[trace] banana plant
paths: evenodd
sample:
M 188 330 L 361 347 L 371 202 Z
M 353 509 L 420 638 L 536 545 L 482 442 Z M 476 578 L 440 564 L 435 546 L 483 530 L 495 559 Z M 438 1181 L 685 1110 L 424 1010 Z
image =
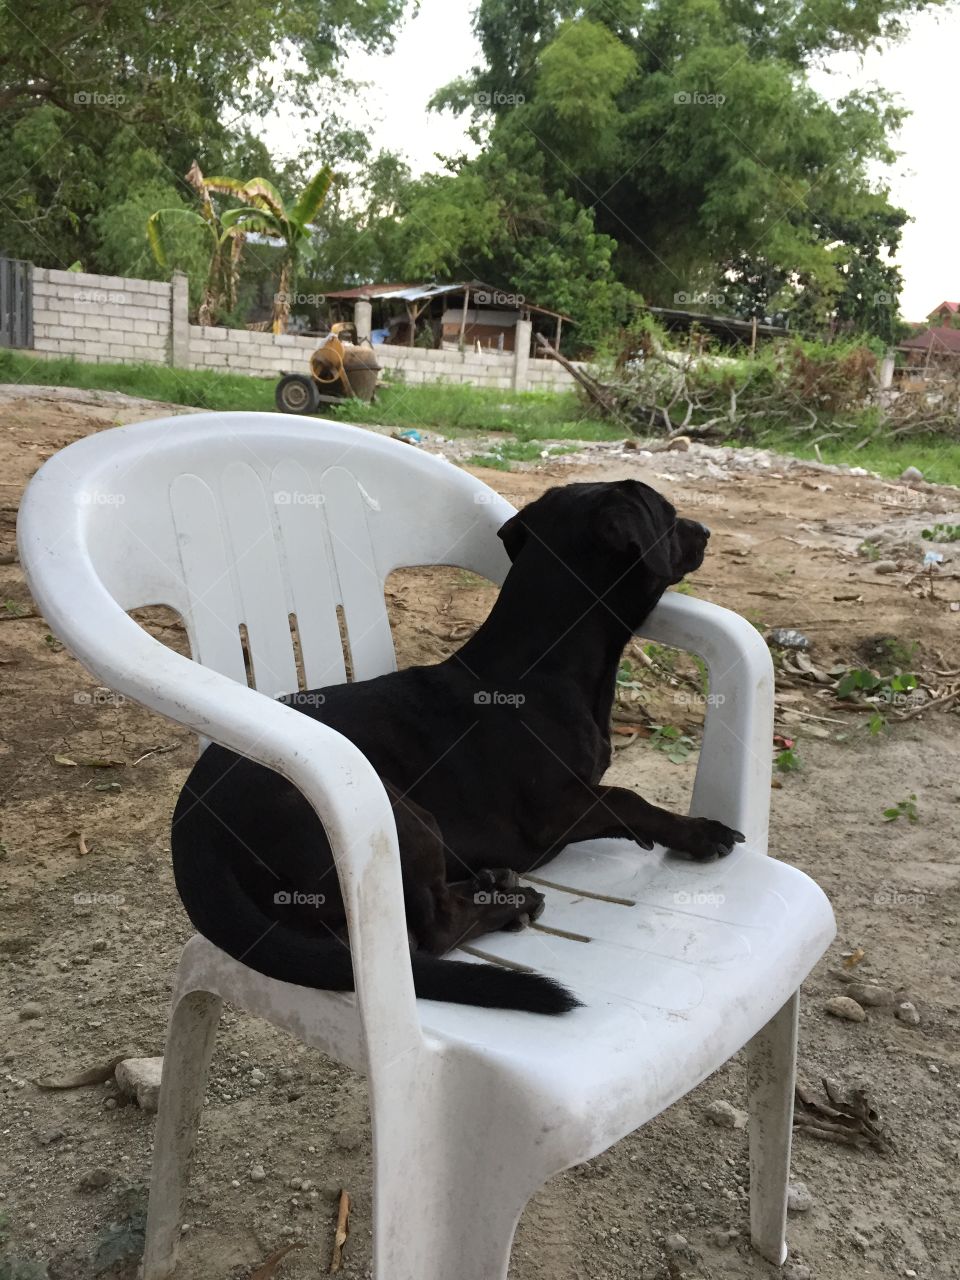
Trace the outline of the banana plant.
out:
M 273 333 L 285 333 L 288 322 L 291 298 L 302 253 L 310 238 L 312 221 L 325 199 L 335 175 L 329 167 L 325 166 L 310 179 L 292 206 L 288 207 L 275 187 L 265 179 L 257 177 L 245 182 L 227 177 L 216 177 L 205 180 L 208 191 L 231 196 L 243 201 L 243 206 L 227 210 L 221 215 L 220 223 L 225 232 L 244 233 L 253 232 L 279 239 L 283 242 L 284 252 L 277 291 L 274 296 L 271 324 Z
M 211 261 L 198 313 L 198 323 L 211 326 L 221 311 L 231 311 L 236 305 L 240 261 L 245 235 L 243 228 L 225 225 L 218 217 L 210 195 L 210 187 L 195 160 L 185 178 L 198 194 L 200 205 L 199 210 L 182 207 L 158 210 L 147 220 L 146 233 L 154 258 L 162 268 L 168 265 L 162 237 L 162 225 L 180 219 L 201 227 L 209 234 L 212 242 Z

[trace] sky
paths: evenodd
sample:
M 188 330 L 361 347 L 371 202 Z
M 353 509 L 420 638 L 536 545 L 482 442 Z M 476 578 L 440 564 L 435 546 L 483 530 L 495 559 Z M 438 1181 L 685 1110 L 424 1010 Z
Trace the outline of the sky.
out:
M 884 175 L 895 201 L 914 219 L 906 225 L 898 258 L 905 282 L 900 308 L 907 319 L 920 320 L 943 300 L 960 300 L 960 238 L 957 234 L 960 182 L 956 145 L 945 132 L 952 121 L 953 87 L 960 54 L 960 8 L 948 13 L 925 12 L 910 20 L 911 33 L 904 42 L 863 58 L 841 55 L 810 77 L 815 89 L 829 97 L 838 97 L 857 84 L 879 83 L 899 96 L 912 113 L 895 142 L 903 157 Z M 434 153 L 448 155 L 474 151 L 464 132 L 468 118 L 427 111 L 427 103 L 436 89 L 480 63 L 481 56 L 471 29 L 472 0 L 421 0 L 418 12 L 403 23 L 390 56 L 354 54 L 347 59 L 344 72 L 351 79 L 370 82 L 369 90 L 353 103 L 338 99 L 337 115 L 367 129 L 375 150 L 381 148 L 404 154 L 415 173 L 440 169 Z M 266 138 L 277 150 L 290 148 L 290 122 L 278 122 Z

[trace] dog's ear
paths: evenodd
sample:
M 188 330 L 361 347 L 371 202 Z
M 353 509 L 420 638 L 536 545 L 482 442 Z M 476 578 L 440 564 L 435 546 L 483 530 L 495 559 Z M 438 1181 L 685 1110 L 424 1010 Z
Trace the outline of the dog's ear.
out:
M 528 530 L 522 519 L 522 513 L 517 513 L 512 517 L 498 530 L 497 535 L 502 541 L 511 563 L 515 561 L 518 554 L 528 538 Z
M 641 485 L 628 492 L 618 491 L 612 501 L 608 500 L 599 516 L 597 531 L 602 542 L 617 554 L 631 556 L 641 561 L 650 572 L 665 579 L 672 579 L 674 575 L 673 554 L 676 536 L 676 518 L 669 506 L 661 501 L 652 491 L 648 494 Z

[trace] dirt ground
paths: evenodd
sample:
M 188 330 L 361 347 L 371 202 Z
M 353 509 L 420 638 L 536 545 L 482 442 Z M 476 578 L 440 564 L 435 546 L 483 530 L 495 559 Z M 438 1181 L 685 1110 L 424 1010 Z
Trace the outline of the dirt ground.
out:
M 870 733 L 867 714 L 844 709 L 815 672 L 896 664 L 921 674 L 930 698 L 960 680 L 959 544 L 924 543 L 919 531 L 935 521 L 960 524 L 960 492 L 899 485 L 761 455 L 695 446 L 687 452 L 647 453 L 604 444 L 509 473 L 477 472 L 517 505 L 572 478 L 642 477 L 714 529 L 707 562 L 690 584 L 695 593 L 742 612 L 760 627 L 797 627 L 810 639 L 813 674 L 778 673 L 778 733 L 795 741 L 802 768 L 776 774 L 771 850 L 821 882 L 837 910 L 838 939 L 805 985 L 800 1037 L 801 1078 L 815 1086 L 824 1075 L 865 1085 L 892 1143 L 885 1153 L 796 1136 L 793 1169 L 813 1200 L 789 1222 L 791 1280 L 882 1280 L 901 1275 L 943 1280 L 960 1275 L 960 1024 L 958 1020 L 960 725 L 956 701 Z M 41 1091 L 31 1081 L 108 1059 L 122 1050 L 161 1053 L 171 978 L 189 927 L 173 888 L 168 849 L 169 813 L 196 751 L 186 732 L 102 693 L 36 616 L 14 551 L 15 508 L 23 485 L 45 457 L 76 438 L 115 423 L 158 415 L 157 406 L 118 398 L 23 397 L 7 389 L 0 399 L 0 731 L 2 1008 L 0 1012 L 0 1203 L 9 1235 L 0 1276 L 21 1277 L 11 1258 L 46 1262 L 50 1277 L 132 1276 L 149 1172 L 153 1116 L 118 1101 L 113 1082 L 64 1092 Z M 221 1025 L 185 1223 L 179 1275 L 187 1280 L 240 1280 L 285 1242 L 304 1241 L 278 1271 L 294 1280 L 328 1270 L 339 1188 L 354 1198 L 343 1276 L 369 1276 L 370 1140 L 364 1081 L 259 1022 L 228 1008 Z M 748 1249 L 747 1134 L 712 1124 L 704 1110 L 715 1099 L 744 1103 L 743 1066 L 737 1058 L 685 1100 L 602 1156 L 553 1180 L 528 1206 L 516 1237 L 511 1274 L 517 1280 L 665 1280 L 776 1275 Z M 641 729 L 624 731 L 610 775 L 659 803 L 680 804 L 690 788 L 697 752 L 673 762 L 649 724 L 668 724 L 697 739 L 696 671 L 668 654 L 633 655 L 620 715 Z M 401 665 L 441 659 L 485 616 L 495 589 L 460 571 L 434 569 L 394 575 L 387 592 Z M 879 981 L 916 1005 L 920 1025 L 906 1025 L 888 1008 L 870 1008 L 863 1023 L 829 1016 L 824 1003 L 842 992 L 843 953 L 864 951 L 857 975 Z M 167 643 L 183 643 L 176 621 L 150 612 L 147 625 Z M 930 547 L 946 557 L 934 585 L 916 571 Z M 884 821 L 883 810 L 913 795 L 917 820 Z M 909 694 L 900 710 L 917 711 L 923 695 Z

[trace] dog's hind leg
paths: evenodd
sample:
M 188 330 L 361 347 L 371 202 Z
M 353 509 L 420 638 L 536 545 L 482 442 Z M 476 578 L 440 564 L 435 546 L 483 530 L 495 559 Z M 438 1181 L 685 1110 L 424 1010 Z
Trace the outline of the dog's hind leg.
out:
M 744 841 L 742 834 L 714 820 L 675 814 L 650 804 L 634 792 L 624 788 L 583 783 L 576 791 L 570 788 L 552 826 L 567 816 L 568 826 L 552 840 L 549 852 L 550 857 L 567 844 L 583 840 L 610 837 L 631 839 L 649 850 L 655 843 L 685 853 L 698 860 L 706 860 L 727 855 L 735 844 Z
M 502 929 L 520 929 L 541 914 L 544 906 L 544 896 L 533 888 L 520 885 L 516 872 L 506 869 L 482 871 L 461 882 L 451 884 L 446 881 L 445 845 L 437 821 L 430 812 L 400 793 L 392 784 L 384 782 L 391 799 L 397 828 L 408 930 L 417 949 L 441 955 L 473 937 Z

